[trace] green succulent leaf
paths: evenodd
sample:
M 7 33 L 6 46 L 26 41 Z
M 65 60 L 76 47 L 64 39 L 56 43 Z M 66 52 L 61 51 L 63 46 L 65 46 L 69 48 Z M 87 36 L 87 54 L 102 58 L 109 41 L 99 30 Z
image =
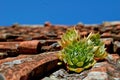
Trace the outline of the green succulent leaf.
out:
M 77 57 L 74 57 L 72 60 L 73 63 L 76 64 L 77 64 L 78 60 Z
M 94 59 L 92 62 L 88 62 L 84 65 L 84 69 L 86 69 L 92 67 L 96 62 Z
M 83 68 L 77 68 L 67 67 L 68 70 L 73 71 L 77 73 L 79 73 L 85 69 Z
M 78 67 L 82 67 L 84 63 L 85 62 L 79 62 L 76 64 Z
M 70 58 L 69 60 L 67 60 L 68 65 L 71 65 L 69 66 L 75 65 L 71 62 Z

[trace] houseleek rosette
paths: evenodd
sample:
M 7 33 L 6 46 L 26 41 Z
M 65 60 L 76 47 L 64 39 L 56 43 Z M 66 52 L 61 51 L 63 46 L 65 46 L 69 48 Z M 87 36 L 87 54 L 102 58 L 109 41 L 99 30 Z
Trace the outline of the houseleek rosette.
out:
M 97 32 L 97 34 L 93 34 L 91 33 L 87 36 L 89 37 L 80 38 L 80 36 L 78 35 L 80 35 L 77 30 L 74 29 L 76 28 L 70 28 L 72 29 L 68 29 L 65 34 L 64 34 L 59 42 L 60 46 L 61 44 L 62 49 L 58 55 L 59 59 L 63 62 L 64 62 L 66 66 L 69 71 L 73 71 L 79 73 L 85 69 L 92 67 L 96 62 L 96 58 L 104 59 L 107 55 L 106 51 L 104 50 L 107 50 L 103 47 L 105 47 L 104 43 L 100 40 L 100 36 Z
M 63 49 L 59 54 L 59 59 L 65 63 L 67 67 L 67 68 L 69 71 L 73 71 L 78 73 L 84 70 L 85 69 L 92 67 L 96 62 L 94 59 L 94 56 L 92 48 L 93 50 L 93 46 L 89 46 L 83 38 L 82 40 L 75 42 L 77 41 L 73 41 L 71 44 L 64 48 Z
M 106 58 L 108 54 L 107 54 L 104 42 L 100 40 L 100 34 L 98 33 L 94 34 L 90 33 L 87 38 L 89 44 L 92 45 L 90 44 L 94 45 L 93 49 L 95 56 L 94 54 L 95 59 L 100 59 L 101 60 Z

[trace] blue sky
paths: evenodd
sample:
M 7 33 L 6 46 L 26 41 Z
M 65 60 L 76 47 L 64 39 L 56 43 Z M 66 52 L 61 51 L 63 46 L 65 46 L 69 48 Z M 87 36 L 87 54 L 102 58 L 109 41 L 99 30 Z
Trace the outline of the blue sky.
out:
M 44 24 L 44 22 L 49 21 L 53 24 L 62 24 L 69 25 L 76 24 L 79 22 L 81 22 L 87 24 L 91 24 L 95 23 L 99 24 L 103 22 L 104 21 L 119 21 L 120 19 L 120 0 L 0 0 L 0 25 L 11 25 L 15 23 L 24 24 Z

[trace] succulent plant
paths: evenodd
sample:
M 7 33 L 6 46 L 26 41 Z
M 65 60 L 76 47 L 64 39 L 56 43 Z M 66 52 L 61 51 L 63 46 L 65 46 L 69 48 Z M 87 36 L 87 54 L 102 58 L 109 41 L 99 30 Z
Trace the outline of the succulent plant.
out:
M 74 29 L 76 28 L 72 28 L 70 29 L 62 36 L 61 41 L 59 41 L 60 46 L 61 44 L 62 49 L 59 53 L 58 56 L 61 61 L 65 63 L 66 66 L 69 71 L 73 71 L 79 73 L 85 69 L 92 67 L 96 62 L 95 58 L 99 58 L 101 59 L 105 58 L 107 54 L 104 47 L 104 43 L 101 41 L 100 40 L 100 36 L 97 32 L 97 34 L 94 34 L 90 33 L 86 39 L 86 37 L 82 38 L 81 39 L 77 30 Z
M 78 73 L 84 70 L 85 69 L 89 68 L 94 65 L 96 61 L 94 59 L 94 55 L 92 50 L 93 46 L 89 46 L 83 38 L 82 40 L 81 40 L 77 42 L 73 41 L 75 42 L 71 42 L 73 43 L 64 48 L 63 49 L 60 53 L 59 55 L 60 57 L 59 56 L 60 60 L 62 60 L 66 65 L 68 70 L 78 72 Z
M 94 34 L 90 33 L 87 38 L 89 44 L 93 44 L 95 46 L 93 48 L 94 52 L 95 56 L 94 54 L 95 59 L 105 59 L 107 55 L 107 54 L 104 42 L 103 43 L 100 39 L 100 34 L 98 33 Z

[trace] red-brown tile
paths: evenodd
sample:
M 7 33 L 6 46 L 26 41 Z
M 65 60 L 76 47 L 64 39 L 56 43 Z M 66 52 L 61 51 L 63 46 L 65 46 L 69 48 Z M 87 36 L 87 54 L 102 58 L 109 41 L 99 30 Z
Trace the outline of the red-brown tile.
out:
M 25 57 L 23 57 L 19 58 L 19 56 L 8 62 L 2 62 L 0 66 L 1 75 L 2 73 L 5 78 L 5 80 L 19 80 L 24 79 L 22 80 L 26 79 L 29 80 L 29 78 L 36 80 L 37 76 L 41 75 L 39 74 L 44 74 L 44 73 L 49 71 L 57 66 L 58 59 L 57 55 L 56 57 L 57 52 L 51 52 L 42 54 L 34 55 L 28 55 Z M 50 64 L 53 62 L 54 63 L 54 67 L 53 64 Z
M 20 43 L 18 47 L 19 53 L 20 54 L 32 54 L 39 53 L 41 50 L 41 45 L 40 41 L 36 40 L 31 40 L 33 41 L 24 41 Z

